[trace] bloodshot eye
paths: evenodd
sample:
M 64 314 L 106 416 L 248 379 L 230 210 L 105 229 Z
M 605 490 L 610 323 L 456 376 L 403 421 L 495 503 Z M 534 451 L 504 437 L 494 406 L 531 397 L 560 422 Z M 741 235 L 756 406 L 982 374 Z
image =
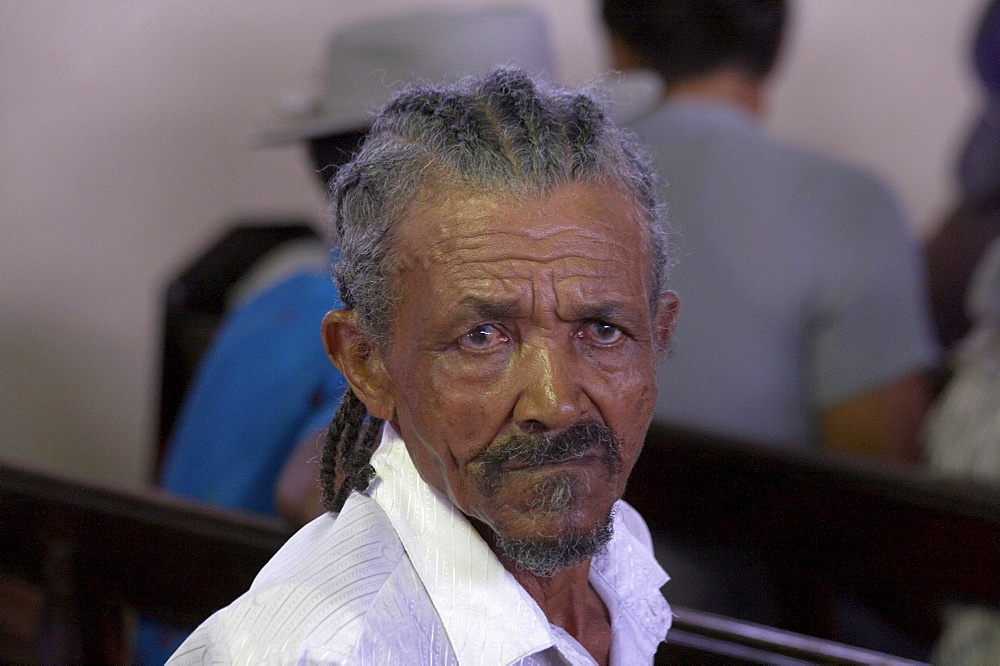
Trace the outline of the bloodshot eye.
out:
M 476 327 L 463 335 L 459 339 L 459 343 L 466 348 L 474 350 L 487 350 L 492 348 L 507 341 L 507 336 L 500 331 L 496 326 L 489 324 L 485 324 Z
M 611 345 L 616 343 L 622 339 L 625 334 L 619 327 L 609 323 L 600 321 L 592 322 L 586 327 L 585 332 L 594 342 L 604 345 Z

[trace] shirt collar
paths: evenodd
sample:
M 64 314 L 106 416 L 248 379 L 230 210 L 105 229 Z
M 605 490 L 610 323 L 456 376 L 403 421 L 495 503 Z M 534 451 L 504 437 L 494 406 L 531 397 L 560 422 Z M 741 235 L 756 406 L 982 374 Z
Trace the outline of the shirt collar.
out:
M 407 453 L 404 442 L 386 422 L 381 445 L 370 461 L 377 473 L 368 492 L 388 516 L 443 623 L 460 664 L 480 661 L 483 655 L 495 655 L 497 663 L 509 663 L 546 649 L 556 643 L 551 626 L 541 609 L 501 563 L 468 520 L 450 501 L 423 481 Z M 624 521 L 622 506 L 617 505 L 614 535 L 606 550 L 592 560 L 590 579 L 609 609 L 616 638 L 624 631 L 624 641 L 640 640 L 652 644 L 652 654 L 670 626 L 670 610 L 658 589 L 668 578 L 652 556 L 650 547 L 637 539 Z M 623 506 L 635 520 L 642 521 L 631 507 Z
M 638 513 L 622 500 L 616 504 L 613 537 L 605 551 L 592 560 L 589 580 L 605 602 L 612 620 L 613 635 L 611 664 L 636 663 L 636 654 L 641 654 L 646 661 L 651 661 L 660 643 L 664 640 L 672 622 L 672 612 L 660 589 L 670 579 L 653 556 L 647 528 Z

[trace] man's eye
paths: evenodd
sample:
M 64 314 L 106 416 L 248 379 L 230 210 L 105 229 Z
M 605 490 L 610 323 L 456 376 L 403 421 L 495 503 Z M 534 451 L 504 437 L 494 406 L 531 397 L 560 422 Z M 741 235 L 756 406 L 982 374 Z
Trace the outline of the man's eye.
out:
M 502 333 L 495 325 L 486 324 L 481 325 L 462 335 L 459 339 L 460 344 L 467 348 L 477 350 L 486 350 L 503 343 L 507 341 L 507 336 Z
M 589 324 L 585 329 L 584 333 L 598 344 L 607 345 L 616 343 L 622 339 L 625 335 L 623 331 L 617 326 L 605 322 L 597 321 Z

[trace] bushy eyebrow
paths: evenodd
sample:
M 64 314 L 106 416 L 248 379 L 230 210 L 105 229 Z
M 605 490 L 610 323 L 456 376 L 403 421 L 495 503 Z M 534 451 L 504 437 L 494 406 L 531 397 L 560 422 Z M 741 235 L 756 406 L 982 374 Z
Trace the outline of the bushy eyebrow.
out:
M 462 300 L 459 305 L 460 311 L 470 313 L 481 319 L 506 320 L 517 318 L 521 309 L 517 303 L 500 301 L 486 300 L 476 297 L 469 297 Z M 606 303 L 586 304 L 572 310 L 572 319 L 579 321 L 630 321 L 635 319 L 635 314 L 631 308 L 625 307 L 620 304 L 604 302 Z
M 574 311 L 575 316 L 581 320 L 606 321 L 610 320 L 631 319 L 628 311 L 618 305 L 605 303 L 605 304 L 584 305 Z
M 493 319 L 502 320 L 515 318 L 519 312 L 519 308 L 517 304 L 512 302 L 492 301 L 470 296 L 459 302 L 458 307 L 460 311 L 471 313 L 482 319 Z

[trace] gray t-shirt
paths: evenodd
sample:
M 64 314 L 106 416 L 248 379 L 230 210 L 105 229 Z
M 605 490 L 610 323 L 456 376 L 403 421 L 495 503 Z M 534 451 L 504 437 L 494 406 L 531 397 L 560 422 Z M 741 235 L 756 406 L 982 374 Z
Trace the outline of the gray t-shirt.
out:
M 817 416 L 824 407 L 869 392 L 911 372 L 934 365 L 938 354 L 929 323 L 922 266 L 897 204 L 882 183 L 863 171 L 800 148 L 785 145 L 766 135 L 750 116 L 734 107 L 686 102 L 665 105 L 633 125 L 641 141 L 651 147 L 664 184 L 661 192 L 675 236 L 679 263 L 670 282 L 682 299 L 672 358 L 661 365 L 655 419 L 690 428 L 785 446 L 807 446 L 817 440 Z

